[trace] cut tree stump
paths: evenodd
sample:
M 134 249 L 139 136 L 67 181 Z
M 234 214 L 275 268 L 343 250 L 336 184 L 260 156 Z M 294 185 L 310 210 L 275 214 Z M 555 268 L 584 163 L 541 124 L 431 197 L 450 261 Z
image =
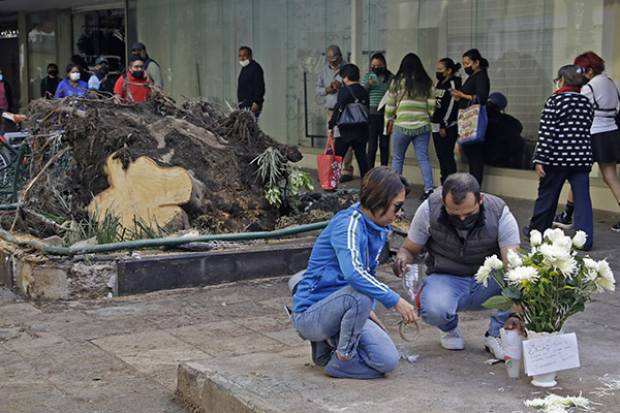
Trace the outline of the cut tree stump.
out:
M 107 176 L 109 188 L 94 197 L 88 207 L 88 212 L 100 222 L 104 220 L 107 212 L 119 217 L 122 226 L 128 229 L 134 229 L 136 219 L 154 229 L 174 224 L 178 227 L 180 223 L 187 223 L 187 215 L 180 206 L 190 201 L 192 193 L 192 182 L 190 174 L 182 167 L 162 167 L 146 156 L 139 157 L 124 170 L 120 159 L 114 159 L 114 153 L 107 158 L 104 170 Z

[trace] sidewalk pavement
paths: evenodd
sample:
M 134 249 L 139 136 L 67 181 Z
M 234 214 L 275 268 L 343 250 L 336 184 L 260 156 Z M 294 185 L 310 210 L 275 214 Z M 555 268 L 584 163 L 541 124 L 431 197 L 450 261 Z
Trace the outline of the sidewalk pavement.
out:
M 0 290 L 0 413 L 81 412 L 158 412 L 177 413 L 186 410 L 173 400 L 179 362 L 194 361 L 235 383 L 242 394 L 278 411 L 381 412 L 425 411 L 430 412 L 527 412 L 523 400 L 544 396 L 546 391 L 530 386 L 525 379 L 513 380 L 507 378 L 503 365 L 487 366 L 482 341 L 489 312 L 466 313 L 460 319 L 467 346 L 463 352 L 448 352 L 439 347 L 437 330 L 424 324 L 413 343 L 404 343 L 397 334 L 395 313 L 381 309 L 380 314 L 397 344 L 405 352 L 419 354 L 419 359 L 412 364 L 402 360 L 398 369 L 386 379 L 367 382 L 330 379 L 311 363 L 308 344 L 303 342 L 292 329 L 282 309 L 290 300 L 285 277 L 210 287 L 169 291 L 110 299 L 41 303 L 25 302 L 6 290 Z M 600 404 L 596 407 L 599 412 L 618 411 L 620 392 L 596 393 L 603 385 L 602 379 L 620 379 L 620 296 L 618 292 L 596 295 L 585 311 L 570 320 L 565 328 L 578 334 L 582 368 L 559 373 L 558 394 L 583 395 Z M 608 230 L 616 216 L 596 213 L 594 257 L 607 257 L 620 277 L 619 235 Z M 525 225 L 532 208 L 532 202 L 507 200 L 521 225 Z M 400 292 L 400 282 L 385 265 L 380 271 L 381 278 Z M 404 209 L 411 216 L 419 202 L 411 198 Z

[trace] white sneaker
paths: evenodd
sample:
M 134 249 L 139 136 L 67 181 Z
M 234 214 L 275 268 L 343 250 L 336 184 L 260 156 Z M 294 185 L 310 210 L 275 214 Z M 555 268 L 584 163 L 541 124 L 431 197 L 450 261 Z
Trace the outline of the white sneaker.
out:
M 441 338 L 440 340 L 442 348 L 449 350 L 463 350 L 465 347 L 464 339 L 462 336 L 458 327 L 450 331 L 441 333 Z
M 505 351 L 502 344 L 501 339 L 498 337 L 487 336 L 484 337 L 484 342 L 486 351 L 492 354 L 495 358 L 500 360 L 504 360 L 505 356 Z

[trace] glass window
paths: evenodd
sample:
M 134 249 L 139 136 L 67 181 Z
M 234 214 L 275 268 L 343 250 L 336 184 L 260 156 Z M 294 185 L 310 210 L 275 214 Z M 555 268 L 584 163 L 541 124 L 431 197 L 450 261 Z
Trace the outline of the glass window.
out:
M 41 79 L 47 76 L 47 66 L 49 63 L 56 62 L 56 47 L 55 16 L 53 13 L 33 13 L 28 15 L 27 24 L 28 58 L 29 94 L 30 98 L 36 98 L 40 97 L 40 85 Z M 64 71 L 61 67 L 61 73 Z

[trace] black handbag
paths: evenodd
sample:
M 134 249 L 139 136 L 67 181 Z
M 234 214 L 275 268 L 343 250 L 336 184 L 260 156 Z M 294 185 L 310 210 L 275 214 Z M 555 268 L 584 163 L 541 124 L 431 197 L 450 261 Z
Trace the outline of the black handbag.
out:
M 339 129 L 345 129 L 349 127 L 364 125 L 368 125 L 369 114 L 368 107 L 362 103 L 355 95 L 350 87 L 346 88 L 355 100 L 354 102 L 348 104 L 342 109 L 338 118 L 337 125 Z

